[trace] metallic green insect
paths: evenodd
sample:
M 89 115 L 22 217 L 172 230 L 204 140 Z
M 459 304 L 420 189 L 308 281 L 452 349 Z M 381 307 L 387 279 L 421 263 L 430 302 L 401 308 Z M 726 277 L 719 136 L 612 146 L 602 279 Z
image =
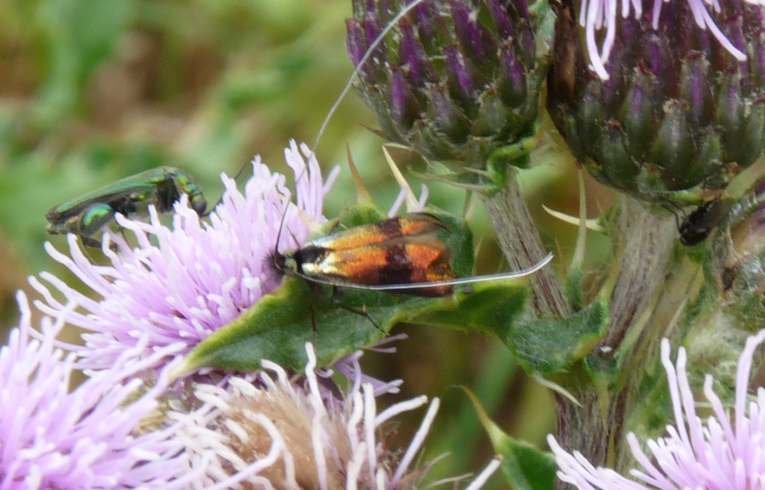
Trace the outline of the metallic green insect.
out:
M 130 176 L 87 194 L 54 207 L 45 215 L 48 222 L 47 231 L 53 234 L 63 234 L 72 233 L 78 235 L 85 245 L 99 247 L 101 243 L 93 236 L 100 230 L 112 222 L 117 212 L 127 216 L 138 214 L 146 214 L 149 205 L 154 205 L 159 213 L 171 210 L 173 205 L 185 193 L 188 197 L 190 206 L 201 216 L 205 215 L 207 203 L 201 189 L 185 171 L 172 167 L 162 166 Z

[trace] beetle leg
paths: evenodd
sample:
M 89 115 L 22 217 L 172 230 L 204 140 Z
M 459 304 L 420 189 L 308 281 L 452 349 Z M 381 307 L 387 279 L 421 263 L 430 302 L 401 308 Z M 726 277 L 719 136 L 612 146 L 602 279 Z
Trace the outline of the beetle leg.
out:
M 88 247 L 95 248 L 101 248 L 101 241 L 98 240 L 94 238 L 88 236 L 80 235 L 80 239 L 83 244 Z

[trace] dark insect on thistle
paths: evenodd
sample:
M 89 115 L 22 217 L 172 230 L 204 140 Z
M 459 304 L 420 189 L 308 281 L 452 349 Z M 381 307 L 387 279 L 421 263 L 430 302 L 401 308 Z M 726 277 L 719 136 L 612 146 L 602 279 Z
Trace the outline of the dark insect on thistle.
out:
M 377 222 L 354 227 L 304 243 L 302 247 L 289 254 L 274 253 L 273 260 L 275 268 L 283 274 L 295 276 L 313 283 L 348 288 L 405 293 L 410 295 L 436 297 L 451 294 L 454 286 L 494 280 L 518 278 L 533 274 L 551 261 L 552 253 L 531 267 L 519 271 L 478 276 L 456 277 L 451 265 L 451 251 L 439 235 L 448 228 L 437 216 L 427 213 L 411 213 Z
M 204 216 L 207 206 L 207 202 L 200 188 L 191 178 L 188 173 L 174 167 L 162 166 L 127 177 L 75 199 L 51 208 L 45 216 L 48 222 L 47 231 L 52 234 L 63 234 L 72 233 L 78 235 L 86 246 L 100 247 L 100 241 L 94 237 L 99 231 L 113 222 L 116 212 L 128 216 L 147 213 L 148 206 L 153 204 L 159 212 L 167 212 L 184 194 L 188 196 L 189 204 L 200 216 Z
M 680 240 L 683 245 L 692 246 L 704 241 L 715 227 L 720 224 L 726 212 L 729 208 L 729 204 L 719 198 L 707 202 L 699 206 L 693 211 L 679 224 L 678 228 L 680 236 Z

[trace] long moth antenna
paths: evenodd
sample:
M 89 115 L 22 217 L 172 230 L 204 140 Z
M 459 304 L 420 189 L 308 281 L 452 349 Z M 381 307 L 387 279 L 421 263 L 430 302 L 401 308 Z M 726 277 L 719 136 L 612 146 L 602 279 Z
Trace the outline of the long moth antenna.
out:
M 343 89 L 330 109 L 320 128 L 311 152 L 315 152 L 325 131 L 334 115 L 345 97 L 350 90 L 354 81 L 374 51 L 384 39 L 385 37 L 401 19 L 417 6 L 427 0 L 415 0 L 403 8 L 385 27 L 369 46 L 362 57 L 347 81 Z
M 375 50 L 389 33 L 401 19 L 417 6 L 427 0 L 415 0 L 404 7 L 384 28 L 369 46 L 349 77 L 343 89 L 334 102 L 321 125 L 313 145 L 310 149 L 311 153 L 315 155 L 316 150 L 332 118 L 352 86 L 354 81 Z M 278 248 L 287 213 L 289 208 L 289 204 L 287 204 L 278 229 L 276 244 L 276 250 L 278 253 Z M 306 166 L 298 175 L 295 179 L 295 184 L 297 185 L 309 168 Z
M 284 211 L 281 217 L 279 227 L 277 233 L 274 249 L 274 253 L 278 255 L 279 253 L 279 247 L 281 238 L 289 209 L 290 202 L 286 200 L 285 204 Z
M 532 274 L 538 271 L 547 265 L 553 259 L 553 254 L 550 253 L 531 267 L 516 271 L 474 276 L 437 281 L 394 284 L 372 285 L 365 285 L 335 281 L 309 276 L 299 272 L 291 272 L 291 274 L 311 282 L 324 285 L 337 286 L 345 288 L 378 291 L 391 291 L 415 289 L 422 289 L 438 287 L 464 285 L 492 281 L 514 279 L 521 278 Z

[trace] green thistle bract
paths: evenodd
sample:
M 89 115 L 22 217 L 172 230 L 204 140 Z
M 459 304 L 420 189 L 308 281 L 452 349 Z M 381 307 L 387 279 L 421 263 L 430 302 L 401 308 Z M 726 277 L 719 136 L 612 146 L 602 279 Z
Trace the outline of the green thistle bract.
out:
M 496 150 L 516 143 L 533 134 L 538 112 L 538 97 L 547 67 L 548 44 L 540 33 L 551 30 L 552 11 L 541 1 L 531 7 L 523 0 L 451 0 L 438 2 L 426 1 L 417 6 L 394 27 L 391 35 L 380 45 L 361 69 L 356 88 L 366 102 L 377 114 L 382 131 L 387 139 L 414 148 L 427 158 L 451 164 L 455 170 L 467 166 L 481 168 Z M 366 50 L 403 6 L 399 1 L 353 0 L 354 18 L 347 20 L 347 45 L 352 62 L 358 67 Z

